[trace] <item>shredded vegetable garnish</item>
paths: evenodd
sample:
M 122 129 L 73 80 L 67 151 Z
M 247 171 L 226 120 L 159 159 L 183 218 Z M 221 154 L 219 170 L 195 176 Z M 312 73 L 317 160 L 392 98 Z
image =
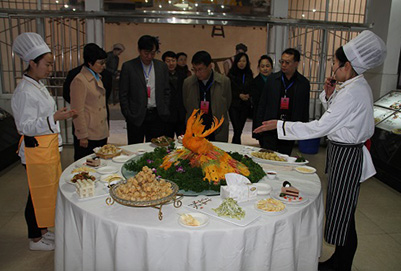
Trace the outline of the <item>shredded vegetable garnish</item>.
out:
M 233 198 L 226 198 L 220 205 L 218 208 L 213 208 L 212 210 L 216 212 L 219 216 L 224 216 L 237 219 L 240 220 L 245 217 L 245 212 L 237 203 Z

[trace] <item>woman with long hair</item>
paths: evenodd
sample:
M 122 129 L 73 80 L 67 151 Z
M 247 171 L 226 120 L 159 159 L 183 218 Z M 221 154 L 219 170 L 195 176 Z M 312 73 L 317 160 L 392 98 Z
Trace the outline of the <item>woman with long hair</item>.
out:
M 231 82 L 232 100 L 229 112 L 230 119 L 233 127 L 234 133 L 232 143 L 241 144 L 241 138 L 242 132 L 248 116 L 251 109 L 250 92 L 250 88 L 253 78 L 253 74 L 250 68 L 250 64 L 248 55 L 244 53 L 238 53 L 234 59 L 233 65 L 229 71 L 228 76 Z
M 329 260 L 318 265 L 318 270 L 337 270 L 346 271 L 351 270 L 353 260 L 357 247 L 357 236 L 355 222 L 355 212 L 361 183 L 376 173 L 370 154 L 364 144 L 374 133 L 373 99 L 371 89 L 363 75 L 365 71 L 380 65 L 385 61 L 386 49 L 384 42 L 371 31 L 367 30 L 336 50 L 333 65 L 333 76 L 326 79 L 320 98 L 323 104 L 327 109 L 320 119 L 306 123 L 275 120 L 264 121 L 261 126 L 254 130 L 255 133 L 276 129 L 279 139 L 290 140 L 297 140 L 317 138 L 327 135 L 329 142 L 327 150 L 326 169 L 328 176 L 328 185 L 326 201 L 326 219 L 324 237 L 327 242 L 336 246 L 335 252 Z
M 30 250 L 54 250 L 54 233 L 48 231 L 47 228 L 54 226 L 55 207 L 59 178 L 61 174 L 61 168 L 59 151 L 61 151 L 62 142 L 60 134 L 59 121 L 73 117 L 77 112 L 64 108 L 57 110 L 55 101 L 45 86 L 40 80 L 47 78 L 53 69 L 53 56 L 49 48 L 40 35 L 33 33 L 23 33 L 16 38 L 13 44 L 13 50 L 28 66 L 21 80 L 14 91 L 11 102 L 12 109 L 17 129 L 21 135 L 21 139 L 18 153 L 27 172 L 29 188 L 28 199 L 25 210 L 25 217 L 28 229 L 29 246 Z
M 273 69 L 273 60 L 267 55 L 262 55 L 258 61 L 258 66 L 259 74 L 252 80 L 251 87 L 251 92 L 250 92 L 252 108 L 253 112 L 252 113 L 253 118 L 252 129 L 253 130 L 257 128 L 257 123 L 256 119 L 258 108 L 258 104 L 268 76 L 272 73 Z M 258 135 L 252 132 L 252 137 L 259 140 L 261 147 L 261 143 Z

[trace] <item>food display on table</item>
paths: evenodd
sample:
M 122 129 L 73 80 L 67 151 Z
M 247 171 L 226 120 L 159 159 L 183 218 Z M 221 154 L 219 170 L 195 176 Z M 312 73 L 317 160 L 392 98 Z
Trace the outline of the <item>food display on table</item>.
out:
M 188 226 L 200 226 L 200 222 L 190 214 L 182 214 L 180 217 L 182 223 Z
M 151 139 L 151 141 L 154 145 L 158 146 L 162 146 L 165 147 L 170 145 L 170 143 L 174 141 L 172 138 L 164 136 L 162 136 L 155 138 Z
M 269 160 L 276 161 L 287 161 L 287 159 L 283 157 L 278 155 L 277 153 L 271 152 L 252 152 L 251 155 L 257 158 Z
M 122 150 L 114 145 L 110 144 L 107 144 L 101 147 L 98 147 L 94 149 L 95 154 L 101 158 L 106 159 L 110 159 L 116 156 L 120 155 Z
M 96 170 L 87 166 L 80 166 L 82 167 L 78 167 L 72 170 L 71 173 L 87 172 L 94 172 L 92 173 L 96 172 Z
M 93 197 L 95 193 L 95 185 L 92 179 L 79 179 L 75 181 L 76 191 L 77 195 L 78 193 L 79 198 L 84 198 Z
M 260 200 L 256 203 L 255 207 L 259 210 L 261 210 L 267 212 L 280 212 L 284 210 L 285 209 L 285 205 L 280 201 L 272 198 L 268 198 L 266 199 Z
M 163 178 L 173 181 L 184 191 L 190 191 L 196 193 L 201 193 L 204 191 L 212 191 L 214 195 L 219 194 L 221 184 L 226 186 L 225 173 L 237 173 L 247 177 L 253 183 L 257 182 L 266 175 L 261 166 L 253 161 L 250 157 L 236 153 L 228 153 L 215 146 L 204 137 L 216 130 L 223 122 L 223 118 L 219 121 L 215 118 L 214 123 L 211 129 L 204 131 L 204 126 L 201 117 L 203 113 L 195 109 L 187 123 L 187 129 L 183 139 L 183 148 L 166 148 L 158 147 L 152 152 L 145 153 L 142 157 L 133 159 L 124 164 L 122 172 L 126 178 L 125 172 L 138 172 L 144 165 L 154 169 L 155 173 Z
M 145 166 L 138 174 L 133 177 L 128 179 L 126 183 L 120 185 L 115 189 L 115 193 L 119 198 L 132 201 L 148 201 L 160 199 L 171 195 L 173 191 L 171 187 L 171 183 L 167 182 L 163 179 L 157 180 L 155 175 L 150 168 Z
M 312 167 L 304 166 L 299 166 L 301 167 L 296 167 L 295 170 L 300 173 L 309 174 L 315 173 L 316 171 L 316 169 Z
M 211 210 L 215 211 L 218 216 L 223 216 L 233 218 L 240 220 L 245 217 L 245 212 L 237 203 L 233 198 L 225 198 L 218 208 L 215 208 Z
M 100 180 L 104 182 L 109 183 L 111 182 L 123 180 L 123 177 L 121 175 L 117 174 L 109 174 L 111 175 L 106 175 L 102 176 Z
M 86 180 L 94 182 L 96 181 L 96 177 L 92 175 L 87 172 L 80 172 L 76 174 L 71 178 L 70 182 L 75 183 L 79 180 Z
M 88 158 L 86 161 L 86 165 L 92 167 L 96 167 L 100 166 L 101 162 L 99 157 L 95 157 L 93 158 Z
M 275 198 L 286 203 L 287 204 L 299 204 L 308 201 L 308 198 L 303 196 L 302 195 L 298 189 L 292 186 L 290 182 L 284 180 L 282 188 L 281 186 L 281 191 L 274 195 Z
M 284 181 L 282 186 L 281 189 L 280 197 L 290 196 L 294 197 L 298 197 L 299 195 L 299 190 L 291 185 L 291 183 L 287 181 Z

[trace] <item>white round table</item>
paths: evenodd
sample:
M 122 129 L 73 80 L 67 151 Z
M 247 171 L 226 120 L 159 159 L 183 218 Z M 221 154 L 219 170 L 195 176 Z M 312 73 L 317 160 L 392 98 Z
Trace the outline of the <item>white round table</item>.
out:
M 129 207 L 115 203 L 109 207 L 106 203 L 106 195 L 86 200 L 78 199 L 73 185 L 66 183 L 66 178 L 75 166 L 71 164 L 63 173 L 60 179 L 56 210 L 55 240 L 56 244 L 55 255 L 55 270 L 97 270 L 139 270 L 163 271 L 170 270 L 194 271 L 205 270 L 211 271 L 224 270 L 236 271 L 265 270 L 279 271 L 284 270 L 316 270 L 322 244 L 323 209 L 323 199 L 320 181 L 316 174 L 302 174 L 295 171 L 278 171 L 278 179 L 266 181 L 275 189 L 280 189 L 283 180 L 288 180 L 310 200 L 300 205 L 287 205 L 287 212 L 274 216 L 264 215 L 243 228 L 211 216 L 207 226 L 197 229 L 193 229 L 181 226 L 178 222 L 179 214 L 193 212 L 185 207 L 176 208 L 171 204 L 162 206 L 163 220 L 158 220 L 158 210 L 152 207 L 142 208 Z M 217 146 L 227 151 L 243 152 L 247 150 L 245 146 L 223 143 L 213 143 Z M 126 146 L 122 148 L 131 151 L 142 149 L 149 151 L 154 149 L 150 143 Z M 123 164 L 107 160 L 107 164 L 120 168 Z M 192 197 L 184 197 L 183 203 L 187 202 Z M 259 200 L 267 196 L 258 196 Z M 75 163 L 82 163 L 83 159 Z M 219 196 L 213 197 L 217 200 Z

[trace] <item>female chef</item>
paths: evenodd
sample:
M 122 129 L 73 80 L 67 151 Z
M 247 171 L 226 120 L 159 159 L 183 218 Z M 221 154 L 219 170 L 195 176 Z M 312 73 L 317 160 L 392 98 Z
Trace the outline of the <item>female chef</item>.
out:
M 327 151 L 326 170 L 328 174 L 328 187 L 326 203 L 326 220 L 324 236 L 328 243 L 336 245 L 335 254 L 327 261 L 319 264 L 319 270 L 351 270 L 352 263 L 357 247 L 357 238 L 355 224 L 355 211 L 361 182 L 376 174 L 369 152 L 363 144 L 374 134 L 373 100 L 371 89 L 363 75 L 366 70 L 381 65 L 386 55 L 386 48 L 384 42 L 370 30 L 362 31 L 356 38 L 336 50 L 333 66 L 334 76 L 327 79 L 320 97 L 327 110 L 320 119 L 307 123 L 272 120 L 263 122 L 261 126 L 255 129 L 255 133 L 276 129 L 280 139 L 295 140 L 317 138 L 327 135 L 329 142 Z
M 12 49 L 28 66 L 21 80 L 14 91 L 11 102 L 12 109 L 17 129 L 21 136 L 19 151 L 21 162 L 26 168 L 28 178 L 29 192 L 25 212 L 25 217 L 28 228 L 29 248 L 33 250 L 54 250 L 54 233 L 48 232 L 47 227 L 54 226 L 54 219 L 58 182 L 61 172 L 59 149 L 62 145 L 60 131 L 59 120 L 65 120 L 75 115 L 75 111 L 64 108 L 57 111 L 54 99 L 40 80 L 48 77 L 52 70 L 53 64 L 53 57 L 49 48 L 40 35 L 33 33 L 23 33 L 15 39 Z

